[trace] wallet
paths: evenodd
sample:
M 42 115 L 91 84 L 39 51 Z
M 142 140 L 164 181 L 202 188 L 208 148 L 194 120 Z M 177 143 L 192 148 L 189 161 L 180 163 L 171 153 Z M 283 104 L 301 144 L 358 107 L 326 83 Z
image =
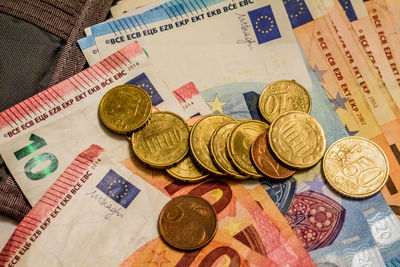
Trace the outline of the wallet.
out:
M 84 28 L 104 21 L 114 0 L 1 0 L 0 6 L 0 111 L 7 109 L 51 86 L 81 71 L 85 66 L 86 61 L 77 43 L 78 39 L 84 37 Z M 0 156 L 0 213 L 20 221 L 29 211 L 31 207 L 13 178 Z

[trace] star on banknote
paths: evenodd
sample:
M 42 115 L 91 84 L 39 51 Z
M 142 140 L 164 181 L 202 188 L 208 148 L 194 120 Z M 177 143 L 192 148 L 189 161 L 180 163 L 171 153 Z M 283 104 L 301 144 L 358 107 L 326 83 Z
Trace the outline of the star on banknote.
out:
M 224 113 L 223 110 L 223 106 L 228 102 L 221 102 L 219 99 L 218 95 L 216 93 L 215 98 L 213 102 L 206 102 L 211 106 L 212 112 L 213 112 L 217 111 L 222 114 Z

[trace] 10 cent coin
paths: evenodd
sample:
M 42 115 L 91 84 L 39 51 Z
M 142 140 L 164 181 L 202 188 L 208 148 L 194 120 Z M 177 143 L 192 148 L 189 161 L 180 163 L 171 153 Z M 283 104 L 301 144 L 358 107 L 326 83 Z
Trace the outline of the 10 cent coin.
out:
M 264 89 L 260 96 L 259 101 L 259 109 L 263 117 L 270 123 L 278 116 L 284 112 L 293 111 L 303 111 L 301 112 L 309 113 L 311 109 L 311 97 L 307 90 L 302 86 L 295 81 L 285 80 L 280 80 L 271 83 Z
M 134 154 L 144 163 L 155 168 L 165 168 L 177 163 L 183 159 L 189 150 L 189 128 L 185 121 L 177 114 L 170 112 L 163 111 L 154 113 L 150 122 L 142 130 L 132 133 L 132 146 Z
M 306 113 L 297 111 L 291 111 L 282 114 L 274 120 L 270 127 L 269 136 L 269 142 L 272 150 L 279 160 L 291 167 L 301 169 L 310 167 L 316 164 L 323 156 L 326 149 L 326 139 L 324 131 L 321 125 L 311 116 Z

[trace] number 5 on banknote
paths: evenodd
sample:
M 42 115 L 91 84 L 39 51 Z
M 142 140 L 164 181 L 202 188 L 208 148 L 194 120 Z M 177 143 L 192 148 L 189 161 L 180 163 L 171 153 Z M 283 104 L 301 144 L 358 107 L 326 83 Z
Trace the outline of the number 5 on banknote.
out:
M 37 155 L 33 157 L 26 163 L 24 167 L 24 171 L 28 178 L 32 180 L 40 180 L 48 176 L 57 170 L 58 166 L 58 160 L 54 154 L 45 152 L 44 153 Z M 26 157 L 39 150 L 47 145 L 46 141 L 42 138 L 31 133 L 29 140 L 33 142 L 29 144 L 13 153 L 18 161 Z M 46 166 L 42 167 L 43 163 L 49 161 L 51 162 Z M 38 168 L 40 170 L 34 170 Z

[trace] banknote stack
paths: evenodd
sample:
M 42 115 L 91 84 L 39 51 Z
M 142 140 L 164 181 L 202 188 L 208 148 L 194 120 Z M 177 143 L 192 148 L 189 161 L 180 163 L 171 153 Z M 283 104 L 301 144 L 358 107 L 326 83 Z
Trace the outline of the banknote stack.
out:
M 78 42 L 90 67 L 62 82 L 0 113 L 0 153 L 33 208 L 17 227 L 0 254 L 0 264 L 10 266 L 116 266 L 400 266 L 400 71 L 400 0 L 198 0 L 144 1 L 122 0 L 111 9 L 113 19 L 86 29 L 87 36 Z M 140 114 L 141 120 L 122 120 L 119 114 Z M 293 84 L 304 89 L 302 98 L 292 91 Z M 159 157 L 159 147 L 166 149 L 173 144 L 163 157 Z M 188 145 L 176 146 L 174 141 L 185 139 Z M 119 130 L 112 125 L 132 125 Z

